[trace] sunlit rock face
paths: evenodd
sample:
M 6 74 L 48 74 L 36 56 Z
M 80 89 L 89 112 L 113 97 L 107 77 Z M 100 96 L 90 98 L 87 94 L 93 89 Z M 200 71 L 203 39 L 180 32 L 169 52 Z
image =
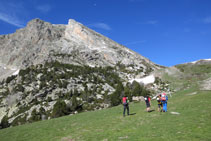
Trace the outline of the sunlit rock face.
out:
M 58 25 L 49 23 L 38 19 L 34 19 L 28 23 L 26 27 L 18 30 L 14 34 L 2 35 L 0 37 L 0 80 L 14 73 L 18 70 L 29 66 L 38 64 L 42 64 L 47 61 L 51 61 L 56 60 L 65 63 L 81 65 L 98 66 L 115 66 L 118 62 L 127 66 L 132 65 L 137 68 L 141 68 L 145 70 L 150 67 L 154 70 L 159 67 L 146 58 L 135 52 L 94 31 L 79 23 L 72 19 L 70 19 L 67 25 L 58 24 Z

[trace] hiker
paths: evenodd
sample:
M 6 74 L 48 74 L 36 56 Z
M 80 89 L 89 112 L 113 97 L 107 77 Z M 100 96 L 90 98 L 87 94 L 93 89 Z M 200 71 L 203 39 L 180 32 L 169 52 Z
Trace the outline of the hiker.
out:
M 143 99 L 145 99 L 146 107 L 147 107 L 146 110 L 148 112 L 150 112 L 150 104 L 151 98 L 148 96 L 147 96 Z
M 124 96 L 122 100 L 122 101 L 124 108 L 123 115 L 125 118 L 125 112 L 127 109 L 127 115 L 129 115 L 129 102 L 128 97 Z
M 158 105 L 158 112 L 162 112 L 163 110 L 163 106 L 161 100 L 161 95 L 162 94 L 158 95 L 157 99 Z
M 166 93 L 162 93 L 161 97 L 161 101 L 163 106 L 163 112 L 167 112 L 167 107 L 168 95 L 167 97 Z

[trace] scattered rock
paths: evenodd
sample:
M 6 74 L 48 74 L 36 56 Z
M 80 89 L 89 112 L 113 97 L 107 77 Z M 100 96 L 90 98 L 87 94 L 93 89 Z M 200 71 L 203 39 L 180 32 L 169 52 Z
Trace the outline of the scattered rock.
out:
M 142 96 L 133 96 L 132 99 L 134 101 L 144 101 L 144 97 Z
M 180 113 L 176 112 L 170 112 L 171 114 L 176 115 L 180 115 Z
M 126 137 L 119 137 L 120 141 L 122 139 L 128 139 L 128 136 L 124 136 Z
M 197 93 L 198 92 L 195 92 L 191 93 L 186 95 L 196 95 Z

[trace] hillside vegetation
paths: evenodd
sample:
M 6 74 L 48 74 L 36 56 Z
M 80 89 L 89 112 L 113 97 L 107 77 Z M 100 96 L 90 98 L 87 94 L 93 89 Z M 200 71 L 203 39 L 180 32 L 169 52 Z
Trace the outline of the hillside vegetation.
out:
M 14 126 L 30 122 L 49 119 L 71 114 L 75 114 L 81 112 L 88 111 L 116 106 L 120 104 L 122 95 L 127 95 L 131 101 L 133 96 L 137 96 L 150 94 L 150 92 L 142 85 L 136 82 L 128 83 L 119 76 L 117 67 L 120 69 L 120 64 L 115 67 L 100 67 L 80 66 L 68 64 L 63 64 L 56 61 L 54 62 L 32 66 L 25 69 L 20 70 L 19 74 L 14 76 L 15 75 L 9 77 L 1 83 L 0 82 L 0 128 L 5 128 L 10 126 Z M 8 122 L 8 125 L 1 122 L 4 117 L 4 122 Z M 121 66 L 121 69 L 124 70 L 125 66 Z
M 0 139 L 4 141 L 17 140 L 65 140 L 78 140 L 82 141 L 84 140 L 97 141 L 101 140 L 105 141 L 116 140 L 183 140 L 211 140 L 211 91 L 199 91 L 194 88 L 187 90 L 178 92 L 169 97 L 168 106 L 168 113 L 163 113 L 157 112 L 157 101 L 152 101 L 152 109 L 156 110 L 148 114 L 145 110 L 145 102 L 137 103 L 130 103 L 130 116 L 123 117 L 122 115 L 123 107 L 120 105 L 115 107 L 97 111 L 90 112 L 86 112 L 71 116 L 67 116 L 50 120 L 37 122 L 0 130 Z M 171 114 L 171 112 L 177 112 L 180 114 Z

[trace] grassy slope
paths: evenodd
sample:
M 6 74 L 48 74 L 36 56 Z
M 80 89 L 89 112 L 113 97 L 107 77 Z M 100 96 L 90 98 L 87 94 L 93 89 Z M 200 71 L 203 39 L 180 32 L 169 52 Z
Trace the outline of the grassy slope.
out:
M 156 100 L 152 102 L 152 107 L 156 109 L 156 111 L 149 113 L 145 112 L 145 103 L 131 103 L 130 106 L 131 113 L 135 113 L 134 115 L 123 117 L 122 112 L 123 109 L 121 105 L 116 107 L 99 111 L 89 112 L 79 114 L 72 116 L 68 116 L 50 120 L 38 122 L 0 130 L 0 141 L 25 140 L 63 140 L 69 140 L 73 139 L 82 141 L 83 140 L 97 141 L 102 140 L 106 141 L 115 140 L 153 140 L 211 140 L 211 91 L 201 91 L 194 95 L 188 95 L 196 91 L 193 89 L 175 93 L 169 100 L 168 105 L 168 113 L 161 113 L 157 112 L 157 105 Z M 179 115 L 173 115 L 169 113 L 173 111 L 181 113 Z

